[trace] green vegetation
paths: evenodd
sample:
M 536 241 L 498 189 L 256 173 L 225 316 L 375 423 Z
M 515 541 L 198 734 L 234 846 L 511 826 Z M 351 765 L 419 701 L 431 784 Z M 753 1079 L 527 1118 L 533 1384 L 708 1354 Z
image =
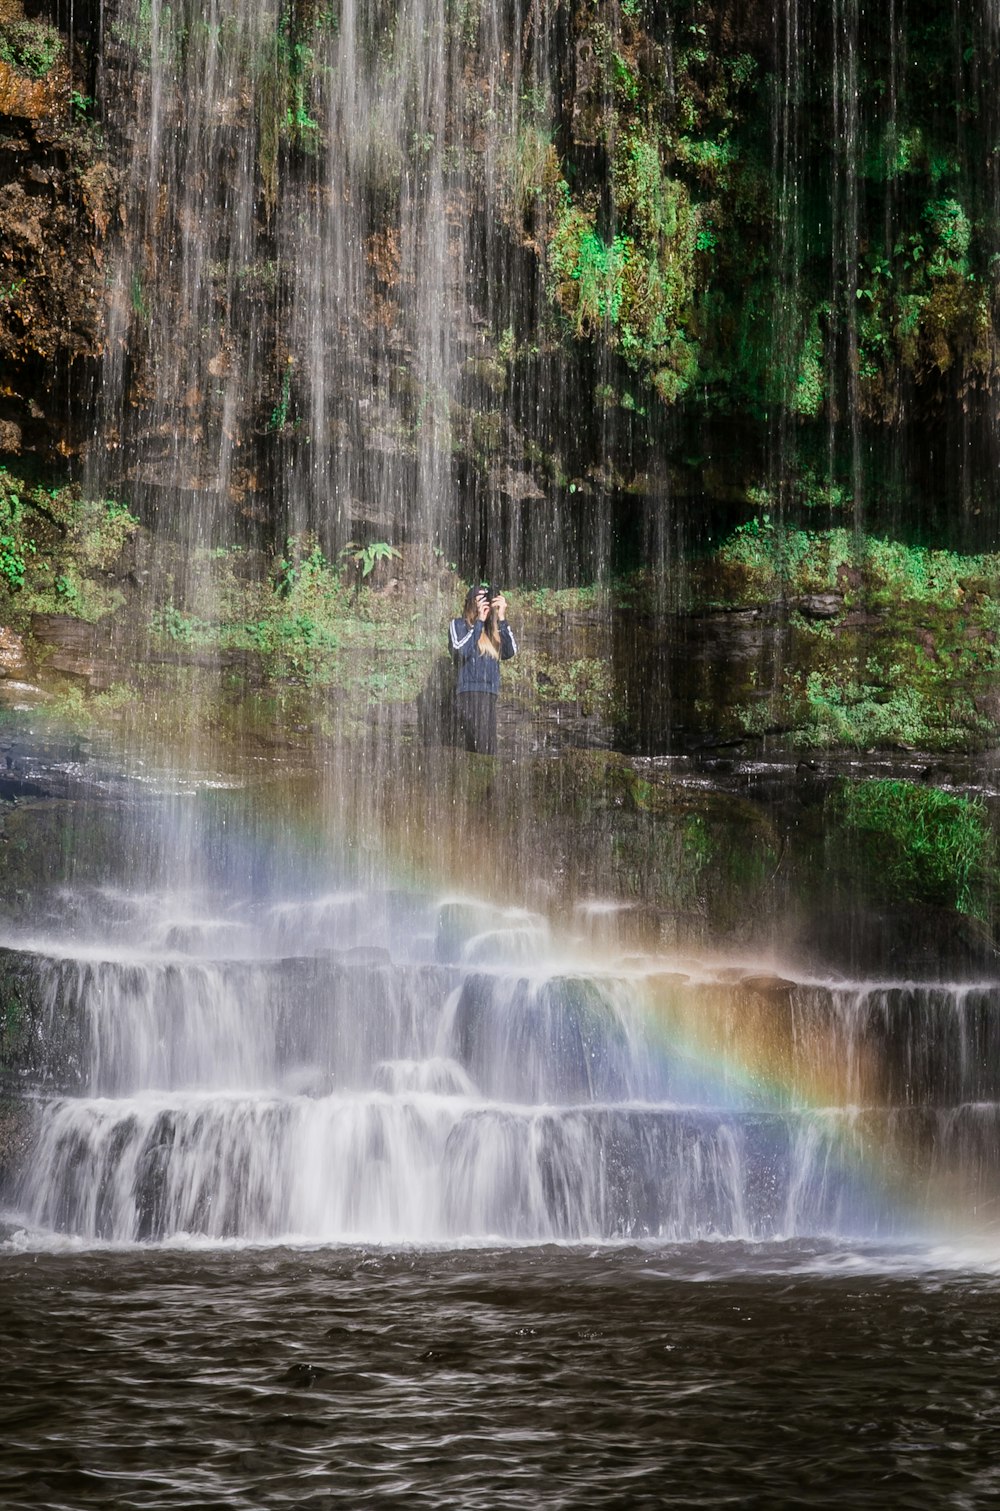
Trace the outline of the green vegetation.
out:
M 374 542 L 360 547 L 354 542 L 350 542 L 342 553 L 360 567 L 362 578 L 369 577 L 379 562 L 400 559 L 402 554 L 399 550 L 386 542 Z
M 769 430 L 784 416 L 786 473 L 802 488 L 824 427 L 848 408 L 886 428 L 950 402 L 994 385 L 997 343 L 993 256 L 990 116 L 983 106 L 982 39 L 973 15 L 908 17 L 905 58 L 884 16 L 859 12 L 852 42 L 857 138 L 850 162 L 838 158 L 830 86 L 843 62 L 831 54 L 829 36 L 805 34 L 781 43 L 797 53 L 795 85 L 779 69 L 752 16 L 683 2 L 668 10 L 629 0 L 612 20 L 606 7 L 592 6 L 574 15 L 576 59 L 572 97 L 560 102 L 539 85 L 524 91 L 515 141 L 507 156 L 507 213 L 517 237 L 536 250 L 561 340 L 593 346 L 634 373 L 629 413 L 641 417 L 660 402 L 743 418 Z M 830 455 L 826 507 L 849 507 L 844 479 L 854 480 L 844 457 Z M 960 110 L 965 126 L 960 137 L 945 124 Z M 843 189 L 832 198 L 818 187 L 834 181 Z M 784 140 L 793 156 L 775 159 Z
M 38 79 L 46 77 L 63 55 L 62 39 L 54 26 L 39 20 L 13 19 L 0 21 L 0 60 L 21 72 Z
M 485 60 L 479 0 L 448 0 L 448 41 L 461 63 L 442 141 L 411 113 L 414 41 L 397 34 L 391 12 L 358 31 L 352 60 L 399 104 L 401 122 L 352 158 L 351 193 L 369 216 L 358 268 L 372 302 L 357 314 L 385 356 L 385 446 L 412 453 L 415 437 L 449 436 L 496 496 L 507 470 L 544 484 L 545 502 L 512 501 L 533 552 L 552 493 L 573 529 L 606 507 L 607 537 L 631 552 L 665 495 L 687 541 L 706 541 L 697 560 L 612 587 L 522 595 L 524 613 L 556 629 L 578 611 L 622 603 L 644 609 L 660 635 L 664 612 L 761 611 L 775 655 L 749 653 L 686 694 L 686 707 L 725 738 L 762 737 L 801 746 L 981 748 L 1000 728 L 1000 555 L 955 554 L 872 534 L 871 520 L 905 519 L 910 500 L 835 453 L 840 436 L 864 458 L 911 427 L 965 410 L 971 434 L 997 385 L 992 116 L 982 106 L 983 43 L 966 11 L 908 16 L 906 49 L 872 8 L 852 13 L 852 161 L 831 138 L 832 33 L 821 28 L 797 54 L 794 88 L 775 59 L 792 55 L 748 9 L 638 0 L 572 8 L 570 72 L 529 28 Z M 262 213 L 239 270 L 212 261 L 220 312 L 263 320 L 273 365 L 255 396 L 254 465 L 263 495 L 274 463 L 308 455 L 298 370 L 288 356 L 289 288 L 275 249 L 318 209 L 328 180 L 304 160 L 326 139 L 338 57 L 336 8 L 312 0 L 215 19 L 141 0 L 116 40 L 180 76 L 222 42 L 230 85 L 218 136 L 257 145 Z M 250 676 L 329 686 L 359 676 L 381 695 L 408 694 L 425 647 L 437 644 L 441 614 L 386 595 L 399 553 L 387 540 L 354 542 L 334 561 L 303 537 L 253 567 L 236 553 L 205 567 L 193 588 L 158 584 L 152 629 L 168 650 L 217 650 Z M 0 491 L 0 591 L 10 623 L 41 610 L 100 618 L 116 601 L 108 572 L 135 522 L 111 506 L 9 480 Z M 417 195 L 422 173 L 440 168 L 449 228 L 474 215 L 467 242 L 474 283 L 503 291 L 489 311 L 495 342 L 462 357 L 461 382 L 418 379 L 411 342 L 387 336 L 414 267 L 393 243 L 404 157 Z M 506 680 L 517 696 L 616 717 L 620 668 L 570 630 L 558 656 L 525 649 Z M 32 78 L 56 67 L 59 37 L 43 23 L 0 23 L 0 56 Z M 1 312 L 28 331 L 34 289 L 12 264 L 0 289 Z M 944 540 L 951 500 L 933 500 L 912 539 Z M 141 324 L 165 293 L 136 276 L 126 293 Z M 984 468 L 953 537 L 993 507 Z M 291 219 L 278 237 L 263 225 L 282 187 Z M 506 239 L 479 264 L 497 208 L 507 218 Z M 90 108 L 66 80 L 71 112 Z M 362 644 L 375 659 L 359 671 Z
M 113 612 L 122 602 L 121 592 L 107 579 L 138 523 L 125 506 L 115 501 L 83 499 L 77 486 L 51 487 L 32 485 L 0 466 L 0 602 L 5 622 L 19 628 L 26 625 L 32 613 L 69 612 L 84 620 L 96 621 Z
M 292 358 L 289 357 L 282 374 L 279 397 L 271 413 L 267 428 L 273 432 L 283 431 L 289 423 L 292 408 L 291 389 L 292 365 Z
M 865 877 L 867 888 L 891 903 L 931 903 L 986 918 L 992 873 L 996 858 L 996 841 L 989 825 L 985 801 L 963 797 L 909 781 L 874 779 L 857 782 L 841 781 L 827 802 L 827 815 L 833 825 L 831 844 L 839 843 L 838 834 L 853 848 L 853 863 Z
M 321 134 L 312 102 L 316 77 L 321 66 L 316 50 L 324 33 L 336 33 L 338 18 L 335 7 L 321 4 L 296 5 L 293 1 L 282 8 L 275 31 L 264 40 L 254 62 L 255 92 L 258 102 L 259 126 L 258 159 L 265 201 L 272 210 L 277 200 L 280 161 L 283 148 L 314 155 Z
M 787 674 L 768 712 L 767 723 L 783 731 L 792 745 L 802 748 L 846 747 L 856 749 L 892 748 L 942 750 L 984 746 L 994 734 L 994 722 L 978 712 L 973 701 L 963 691 L 953 692 L 945 679 L 936 678 L 929 689 L 905 682 L 906 669 L 898 663 L 887 665 L 874 657 L 865 659 L 860 669 L 853 660 L 827 671 L 812 670 Z M 758 709 L 741 711 L 747 733 L 760 729 L 761 715 Z
M 606 592 L 593 584 L 577 588 L 557 589 L 545 587 L 522 589 L 517 595 L 519 607 L 534 618 L 549 622 L 558 621 L 565 615 L 591 612 L 608 606 L 610 600 Z
M 664 401 L 673 402 L 690 384 L 696 372 L 696 351 L 687 328 L 694 288 L 694 260 L 699 234 L 698 219 L 685 186 L 665 174 L 657 146 L 636 128 L 621 138 L 612 166 L 616 203 L 623 230 L 608 240 L 597 230 L 598 204 L 595 196 L 575 197 L 556 167 L 552 148 L 537 134 L 525 137 L 530 156 L 519 164 L 520 183 L 514 192 L 522 206 L 542 204 L 548 221 L 547 269 L 550 294 L 578 337 L 604 340 L 634 369 L 648 377 Z M 536 174 L 533 200 L 522 184 Z M 707 245 L 705 227 L 701 228 L 703 251 Z
M 195 564 L 194 580 L 184 604 L 167 597 L 154 612 L 150 627 L 155 638 L 176 651 L 203 651 L 247 657 L 245 673 L 252 681 L 287 682 L 315 688 L 338 686 L 366 700 L 413 699 L 428 678 L 427 652 L 440 645 L 442 608 L 429 600 L 420 611 L 371 585 L 379 564 L 402 558 L 402 552 L 384 541 L 346 547 L 336 562 L 328 559 L 313 536 L 290 537 L 268 572 L 240 552 L 202 553 Z
M 800 36 L 775 41 L 749 7 L 655 6 L 644 0 L 574 8 L 571 26 L 539 50 L 533 22 L 491 54 L 479 0 L 448 0 L 445 41 L 453 50 L 444 135 L 410 114 L 421 90 L 391 6 L 356 31 L 350 60 L 338 51 L 338 6 L 290 0 L 265 14 L 209 21 L 166 3 L 156 11 L 155 45 L 179 75 L 192 51 L 221 40 L 235 81 L 231 104 L 254 111 L 261 200 L 268 213 L 277 206 L 282 175 L 305 194 L 313 172 L 303 159 L 333 142 L 325 111 L 338 94 L 333 82 L 342 63 L 362 70 L 379 98 L 399 99 L 403 129 L 372 136 L 352 167 L 352 196 L 371 206 L 370 267 L 389 260 L 375 249 L 392 234 L 404 172 L 417 183 L 433 159 L 452 202 L 481 203 L 486 225 L 505 217 L 511 245 L 491 247 L 490 257 L 536 258 L 544 295 L 540 316 L 529 276 L 516 275 L 497 306 L 496 348 L 475 361 L 475 384 L 510 394 L 544 362 L 565 361 L 586 402 L 591 378 L 597 402 L 636 448 L 662 436 L 662 404 L 688 422 L 739 417 L 759 457 L 761 442 L 778 452 L 792 492 L 805 492 L 823 469 L 824 508 L 848 514 L 855 485 L 846 417 L 870 423 L 879 448 L 899 423 L 918 425 L 950 404 L 985 411 L 995 385 L 996 333 L 991 116 L 984 106 L 983 36 L 971 12 L 907 16 L 905 50 L 882 14 L 854 8 L 843 40 L 854 66 L 850 141 L 836 130 L 837 29 L 813 32 L 799 8 Z M 504 428 L 500 403 L 488 414 L 475 393 L 455 419 L 456 444 L 483 471 L 494 467 Z M 278 371 L 259 411 L 259 424 L 282 436 L 294 422 L 292 379 Z M 135 10 L 129 46 L 149 48 L 153 18 L 147 2 Z M 274 275 L 266 299 L 281 330 L 286 291 Z M 577 463 L 552 456 L 550 474 L 556 487 L 573 478 Z M 794 80 L 778 60 L 796 56 Z M 825 466 L 816 459 L 833 436 Z M 376 318 L 392 318 L 388 298 Z
M 623 278 L 632 243 L 621 237 L 616 237 L 610 246 L 606 245 L 594 229 L 591 220 L 582 212 L 569 208 L 556 230 L 550 247 L 550 265 L 556 277 L 576 283 L 578 287 L 565 296 L 565 306 L 573 313 L 578 333 L 595 330 L 603 320 L 616 325 L 620 319 L 624 294 Z
M 768 513 L 757 515 L 738 527 L 734 533 L 708 561 L 694 569 L 693 594 L 727 608 L 774 601 L 796 594 L 827 591 L 838 587 L 840 569 L 854 562 L 854 539 L 846 529 L 816 532 L 777 525 Z
M 858 536 L 846 529 L 812 530 L 780 525 L 767 512 L 743 522 L 712 556 L 695 565 L 691 578 L 694 602 L 739 607 L 837 590 L 842 592 L 844 610 L 862 606 L 878 609 L 906 605 L 937 610 L 964 605 L 985 607 L 985 600 L 1000 592 L 1000 553 L 964 555 L 872 536 Z
M 616 693 L 612 670 L 606 658 L 589 656 L 561 657 L 530 648 L 521 651 L 518 657 L 506 670 L 507 686 L 513 696 L 529 701 L 575 705 L 583 716 L 597 715 L 609 722 L 614 719 L 616 707 Z
M 813 310 L 801 344 L 798 366 L 791 391 L 787 398 L 788 408 L 796 415 L 815 417 L 820 414 L 826 394 L 826 375 L 824 369 L 824 343 L 820 323 L 821 317 L 829 313 L 828 306 L 820 305 Z
M 994 693 L 1000 671 L 1000 553 L 964 555 L 836 529 L 806 530 L 779 525 L 768 512 L 750 517 L 715 552 L 695 562 L 673 596 L 673 606 L 691 611 L 764 610 L 784 624 L 781 656 L 775 662 L 742 660 L 728 673 L 720 666 L 714 681 L 715 718 L 728 736 L 771 737 L 797 747 L 983 749 L 1000 734 L 1000 706 Z

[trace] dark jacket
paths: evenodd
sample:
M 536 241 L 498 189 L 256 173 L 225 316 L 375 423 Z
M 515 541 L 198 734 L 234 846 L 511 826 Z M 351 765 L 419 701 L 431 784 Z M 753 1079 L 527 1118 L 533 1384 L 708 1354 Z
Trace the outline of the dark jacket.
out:
M 459 668 L 457 686 L 457 693 L 483 693 L 498 694 L 500 685 L 499 662 L 490 655 L 479 653 L 479 641 L 484 625 L 478 620 L 470 627 L 462 617 L 450 621 L 449 642 L 453 657 Z M 508 622 L 500 621 L 500 658 L 504 661 L 513 657 L 518 649 Z

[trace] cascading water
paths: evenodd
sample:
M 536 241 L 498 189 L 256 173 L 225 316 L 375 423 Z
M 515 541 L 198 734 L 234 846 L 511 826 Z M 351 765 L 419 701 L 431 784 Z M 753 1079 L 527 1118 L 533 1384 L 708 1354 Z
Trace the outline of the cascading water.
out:
M 713 183 L 729 149 L 695 140 L 696 81 L 711 59 L 705 22 L 621 19 L 621 52 L 554 3 L 346 0 L 338 6 L 121 0 L 107 13 L 97 80 L 123 163 L 122 234 L 111 253 L 109 324 L 91 464 L 95 495 L 123 488 L 156 503 L 164 574 L 183 602 L 193 580 L 212 593 L 214 547 L 231 545 L 233 511 L 253 514 L 267 489 L 271 535 L 314 531 L 330 552 L 358 527 L 425 548 L 449 535 L 470 564 L 541 565 L 548 584 L 610 564 L 608 479 L 629 449 L 571 483 L 567 332 L 601 353 L 572 383 L 603 393 L 597 451 L 610 458 L 636 409 L 608 397 L 628 368 L 669 401 L 690 377 L 690 343 L 677 312 L 698 290 L 696 257 L 716 247 L 715 209 L 666 173 L 659 147 L 614 114 L 637 85 L 640 51 L 663 62 L 663 97 L 681 124 L 673 155 Z M 16 1194 L 30 1221 L 95 1237 L 246 1236 L 477 1238 L 769 1237 L 905 1226 L 893 1202 L 882 1212 L 850 1167 L 883 1138 L 918 1210 L 927 1166 L 988 1168 L 965 1105 L 993 1093 L 980 1065 L 990 1017 L 976 988 L 955 989 L 934 1032 L 956 1047 L 946 1075 L 905 1017 L 945 988 L 774 986 L 771 1012 L 748 1011 L 767 1047 L 765 1066 L 729 1019 L 742 1013 L 739 987 L 706 1008 L 699 983 L 670 984 L 663 963 L 587 975 L 576 935 L 566 964 L 531 922 L 483 927 L 462 956 L 387 913 L 376 939 L 367 928 L 372 886 L 385 884 L 376 856 L 333 944 L 323 907 L 298 905 L 192 924 L 165 902 L 125 936 L 83 912 L 75 943 L 44 941 L 29 972 L 51 1056 L 35 1149 Z M 825 22 L 802 0 L 778 7 L 771 85 L 773 403 L 768 474 L 780 498 L 797 416 L 818 413 L 826 373 L 830 485 L 846 451 L 855 505 L 862 504 L 860 256 L 863 152 L 898 144 L 894 115 L 880 136 L 858 104 L 864 58 L 884 53 L 884 27 L 841 0 Z M 622 697 L 653 705 L 639 742 L 657 744 L 680 666 L 653 678 L 621 648 Z M 379 729 L 358 747 L 374 781 L 392 771 L 405 739 Z M 815 92 L 834 144 L 833 198 L 815 179 Z M 890 107 L 901 108 L 905 68 L 893 36 L 888 39 Z M 730 65 L 728 89 L 751 88 L 761 60 L 746 53 Z M 213 756 L 214 730 L 197 705 L 188 723 Z M 326 769 L 332 805 L 351 784 L 335 759 Z M 644 225 L 658 247 L 634 290 Z M 206 850 L 196 818 L 180 818 L 190 854 Z M 640 360 L 641 313 L 659 300 L 647 351 Z M 569 182 L 575 154 L 583 184 L 606 170 L 607 194 Z M 313 703 L 307 716 L 326 731 L 337 712 Z M 513 844 L 530 865 L 530 815 Z M 459 438 L 476 476 L 452 465 Z M 181 865 L 175 856 L 155 884 L 168 887 Z M 661 520 L 650 531 L 663 552 L 671 534 Z M 795 363 L 808 394 L 786 392 Z M 462 827 L 442 802 L 440 827 Z
M 56 902 L 64 923 L 45 938 L 12 934 L 0 964 L 31 1022 L 33 1049 L 23 1075 L 35 1109 L 20 1170 L 8 1193 L 11 1220 L 32 1232 L 119 1243 L 158 1241 L 497 1243 L 913 1238 L 948 1200 L 968 1211 L 989 1198 L 996 1176 L 998 987 L 797 981 L 740 968 L 647 956 L 594 955 L 587 935 L 553 937 L 541 916 L 464 900 L 334 886 L 281 902 L 226 893 L 150 894 L 68 890 Z
M 1000 789 L 970 751 L 997 731 L 994 562 L 932 559 L 914 540 L 990 549 L 996 445 L 997 0 L 661 5 L 645 0 L 116 0 L 68 7 L 65 42 L 11 0 L 0 19 L 4 194 L 0 336 L 23 369 L 0 397 L 0 445 L 83 458 L 85 500 L 3 478 L 3 600 L 111 622 L 106 663 L 53 653 L 48 671 L 82 679 L 69 702 L 95 747 L 56 751 L 19 703 L 0 782 L 0 1334 L 5 1342 L 0 1498 L 12 1511 L 419 1504 L 448 1511 L 715 1504 L 970 1507 L 997 1500 L 996 1307 L 1000 1025 L 992 810 Z M 491 765 L 443 748 L 405 677 L 458 606 L 459 582 L 486 570 L 537 616 L 504 683 L 502 757 Z M 19 510 L 29 497 L 47 532 L 34 572 Z M 899 588 L 911 610 L 885 638 L 884 604 Z M 65 534 L 90 577 L 59 570 Z M 45 333 L 43 285 L 66 317 Z M 834 742 L 874 754 L 811 759 Z M 365 689 L 398 691 L 369 718 Z M 2 671 L 20 663 L 3 624 Z
M 446 544 L 472 557 L 483 552 L 531 555 L 558 577 L 570 560 L 564 523 L 534 510 L 529 540 L 522 528 L 523 505 L 542 496 L 525 471 L 507 467 L 521 445 L 519 417 L 533 415 L 555 452 L 563 398 L 544 361 L 503 410 L 497 403 L 496 341 L 542 301 L 541 273 L 527 274 L 528 257 L 507 251 L 526 98 L 541 120 L 550 107 L 549 34 L 558 19 L 546 6 L 455 6 L 440 0 L 348 0 L 335 7 L 222 0 L 208 9 L 124 0 L 107 17 L 100 75 L 111 129 L 122 134 L 126 195 L 91 468 L 91 488 L 148 496 L 161 524 L 187 538 L 186 573 L 197 571 L 191 549 L 230 540 L 234 512 L 254 520 L 261 489 L 269 490 L 268 523 L 278 540 L 312 530 L 328 552 L 355 533 Z M 485 461 L 486 492 L 459 506 L 452 456 L 471 449 Z M 578 545 L 598 566 L 593 543 Z

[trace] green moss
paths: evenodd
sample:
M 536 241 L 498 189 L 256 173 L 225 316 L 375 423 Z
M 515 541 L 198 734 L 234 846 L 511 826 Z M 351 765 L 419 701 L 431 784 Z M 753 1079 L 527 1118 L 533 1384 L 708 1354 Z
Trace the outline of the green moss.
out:
M 665 175 L 659 150 L 655 142 L 636 129 L 620 138 L 614 162 L 614 183 L 616 206 L 620 212 L 626 214 L 637 238 L 654 248 L 675 238 L 686 210 L 686 194 L 681 184 Z
M 54 26 L 39 20 L 18 20 L 0 21 L 0 58 L 10 66 L 34 78 L 45 78 L 63 55 L 63 44 L 59 33 Z
M 718 190 L 726 190 L 729 185 L 729 168 L 735 160 L 737 153 L 733 143 L 727 140 L 706 139 L 702 140 L 681 136 L 676 142 L 674 150 L 677 161 L 692 170 L 701 182 Z
M 800 747 L 897 748 L 948 749 L 968 743 L 974 716 L 971 708 L 960 711 L 968 715 L 966 724 L 954 717 L 943 687 L 930 695 L 903 679 L 903 668 L 871 660 L 866 662 L 861 676 L 829 676 L 817 671 L 808 672 L 799 696 L 789 695 L 792 743 Z M 979 734 L 984 735 L 989 731 L 984 720 Z
M 766 681 L 770 666 L 756 667 L 758 682 L 737 679 L 704 715 L 729 734 L 775 737 L 797 747 L 982 749 L 997 737 L 1000 713 L 994 691 L 1000 670 L 1000 555 L 960 555 L 838 529 L 816 531 L 783 527 L 765 513 L 751 517 L 718 550 L 690 567 L 687 606 L 696 609 L 747 609 L 781 605 L 786 627 L 776 679 Z M 810 597 L 824 598 L 821 621 L 807 618 Z M 795 611 L 801 600 L 807 614 Z
M 996 592 L 1000 584 L 1000 554 L 961 555 L 956 553 L 911 545 L 884 538 L 865 537 L 860 550 L 860 561 L 866 576 L 866 599 L 874 605 L 892 606 L 901 602 L 938 607 L 961 605 L 970 595 Z
M 287 681 L 313 688 L 339 687 L 355 695 L 362 707 L 370 700 L 389 701 L 415 697 L 427 675 L 427 652 L 440 643 L 442 607 L 428 600 L 419 611 L 370 587 L 376 564 L 401 554 L 383 541 L 368 547 L 347 546 L 337 561 L 329 561 L 311 535 L 290 538 L 266 574 L 258 561 L 246 562 L 241 552 L 197 554 L 185 602 L 174 598 L 168 581 L 166 595 L 153 614 L 149 630 L 162 645 L 182 652 L 203 650 L 247 658 L 246 675 L 272 685 Z
M 735 727 L 747 736 L 776 736 L 790 748 L 909 749 L 936 751 L 983 749 L 997 737 L 997 718 L 988 711 L 997 666 L 993 653 L 977 663 L 969 654 L 969 648 L 953 643 L 953 654 L 928 653 L 911 624 L 904 618 L 879 632 L 876 651 L 866 650 L 863 636 L 803 622 L 794 628 L 779 681 L 753 701 L 735 706 Z M 715 713 L 716 722 L 725 723 L 730 710 L 723 708 Z
M 924 209 L 922 218 L 937 241 L 945 257 L 950 260 L 963 260 L 970 249 L 972 229 L 968 218 L 959 202 L 952 198 L 943 198 L 930 202 Z
M 315 156 L 320 141 L 320 125 L 315 113 L 314 99 L 322 63 L 319 45 L 324 33 L 335 33 L 339 23 L 335 8 L 325 5 L 298 5 L 292 2 L 281 9 L 274 32 L 266 38 L 251 64 L 258 120 L 258 161 L 265 204 L 270 211 L 277 201 L 282 153 Z
M 575 339 L 600 342 L 617 354 L 670 406 L 696 392 L 712 408 L 755 414 L 766 425 L 782 409 L 799 421 L 819 420 L 843 395 L 829 392 L 828 354 L 857 341 L 859 396 L 865 413 L 890 420 L 898 413 L 901 368 L 917 383 L 957 366 L 987 382 L 995 343 L 969 197 L 949 181 L 966 171 L 938 142 L 939 123 L 929 105 L 909 97 L 890 126 L 864 135 L 856 163 L 862 212 L 875 230 L 861 238 L 858 287 L 841 292 L 829 283 L 840 229 L 809 187 L 827 173 L 830 145 L 809 119 L 803 125 L 802 160 L 776 180 L 771 144 L 773 100 L 783 81 L 766 78 L 764 61 L 746 48 L 736 22 L 723 35 L 712 16 L 683 8 L 666 21 L 640 6 L 615 30 L 599 10 L 579 15 L 577 29 L 590 37 L 599 78 L 588 86 L 586 130 L 595 131 L 602 150 L 586 162 L 560 130 L 553 102 L 534 91 L 525 106 L 511 173 L 512 217 L 545 257 L 549 293 Z M 892 246 L 881 232 L 887 222 L 867 189 L 903 177 L 907 186 L 893 203 Z M 862 53 L 858 86 L 878 120 L 878 51 Z M 922 67 L 937 69 L 941 36 L 916 51 Z M 662 67 L 669 47 L 673 60 L 673 90 Z M 873 33 L 864 46 L 880 48 L 883 38 Z M 564 142 L 562 162 L 552 144 Z
M 109 572 L 118 561 L 127 543 L 138 527 L 138 521 L 127 506 L 114 500 L 94 500 L 80 499 L 74 503 L 68 531 L 68 542 L 79 567 L 85 571 L 92 569 L 99 572 Z
M 282 372 L 279 395 L 268 420 L 267 429 L 272 432 L 281 432 L 289 425 L 292 409 L 292 382 L 291 359 L 289 357 Z
M 560 283 L 562 308 L 573 318 L 578 334 L 591 334 L 605 321 L 615 326 L 620 319 L 624 294 L 624 274 L 632 249 L 631 241 L 618 236 L 608 245 L 595 231 L 592 214 L 571 205 L 557 226 L 550 245 L 550 268 Z
M 826 391 L 826 379 L 824 355 L 824 340 L 820 325 L 821 318 L 829 313 L 828 307 L 822 304 L 813 310 L 805 337 L 801 346 L 795 382 L 788 400 L 788 406 L 792 413 L 809 416 L 817 416 L 822 408 Z
M 596 202 L 574 198 L 564 177 L 548 196 L 553 221 L 547 244 L 549 287 L 554 300 L 568 318 L 577 337 L 603 339 L 632 368 L 647 377 L 665 403 L 673 404 L 689 389 L 697 374 L 698 344 L 689 326 L 695 286 L 695 255 L 699 248 L 699 223 L 685 185 L 666 175 L 656 141 L 634 128 L 620 138 L 613 161 L 612 184 L 620 230 L 609 242 L 598 233 Z M 536 172 L 551 159 L 536 157 Z M 708 249 L 703 225 L 700 251 Z
M 838 588 L 844 568 L 859 573 L 856 582 L 845 587 L 845 605 L 864 604 L 871 608 L 892 608 L 902 604 L 932 608 L 953 607 L 1000 592 L 1000 553 L 964 555 L 875 536 L 859 536 L 843 528 L 824 530 L 797 529 L 777 524 L 767 513 L 755 515 L 739 526 L 712 556 L 695 565 L 691 576 L 695 600 L 726 607 L 741 607 L 792 595 L 829 592 Z
M 613 52 L 611 57 L 613 84 L 616 93 L 627 103 L 633 103 L 638 99 L 640 91 L 640 84 L 635 74 L 626 59 L 619 52 Z
M 126 507 L 115 502 L 84 499 L 76 486 L 50 487 L 32 485 L 0 466 L 0 596 L 6 597 L 5 612 L 7 622 L 24 629 L 33 613 L 66 613 L 90 623 L 104 618 L 120 606 L 123 596 L 113 580 L 113 571 L 138 523 Z
M 606 657 L 577 656 L 571 659 L 565 656 L 553 656 L 543 651 L 526 648 L 506 671 L 507 684 L 513 694 L 533 702 L 577 705 L 584 716 L 596 714 L 610 722 L 615 716 L 616 700 L 613 674 Z
M 827 802 L 827 814 L 834 832 L 839 828 L 846 836 L 870 886 L 890 902 L 935 904 L 980 917 L 986 917 L 990 872 L 997 854 L 984 800 L 955 795 L 908 781 L 875 779 L 858 782 L 840 781 Z
M 606 592 L 594 585 L 587 585 L 578 588 L 556 589 L 546 587 L 525 589 L 518 594 L 519 609 L 533 620 L 541 620 L 547 629 L 567 615 L 600 611 L 608 602 Z
M 778 526 L 768 514 L 756 514 L 737 529 L 710 558 L 696 565 L 692 573 L 692 589 L 696 603 L 703 602 L 706 606 L 743 607 L 774 601 L 795 594 L 830 592 L 837 587 L 840 569 L 854 562 L 854 538 L 847 530 L 813 531 Z
M 698 369 L 698 352 L 696 344 L 682 331 L 677 331 L 669 343 L 662 343 L 656 355 L 664 365 L 657 367 L 652 376 L 653 387 L 664 403 L 670 405 L 676 402 L 695 382 Z

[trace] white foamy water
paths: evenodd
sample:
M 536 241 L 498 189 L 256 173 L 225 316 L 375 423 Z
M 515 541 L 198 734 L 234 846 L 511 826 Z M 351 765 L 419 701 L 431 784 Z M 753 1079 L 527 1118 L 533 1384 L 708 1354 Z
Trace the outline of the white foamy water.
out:
M 972 1205 L 988 1191 L 995 1174 L 1000 1084 L 996 987 L 803 981 L 724 968 L 681 971 L 662 960 L 575 970 L 537 918 L 492 910 L 487 931 L 477 905 L 347 892 L 276 904 L 228 905 L 218 917 L 198 898 L 70 896 L 63 914 L 72 931 L 5 952 L 37 1025 L 31 1145 L 11 1191 L 15 1217 L 30 1232 L 94 1242 L 394 1242 L 432 1244 L 894 1238 L 921 1232 L 948 1183 L 969 1181 Z

